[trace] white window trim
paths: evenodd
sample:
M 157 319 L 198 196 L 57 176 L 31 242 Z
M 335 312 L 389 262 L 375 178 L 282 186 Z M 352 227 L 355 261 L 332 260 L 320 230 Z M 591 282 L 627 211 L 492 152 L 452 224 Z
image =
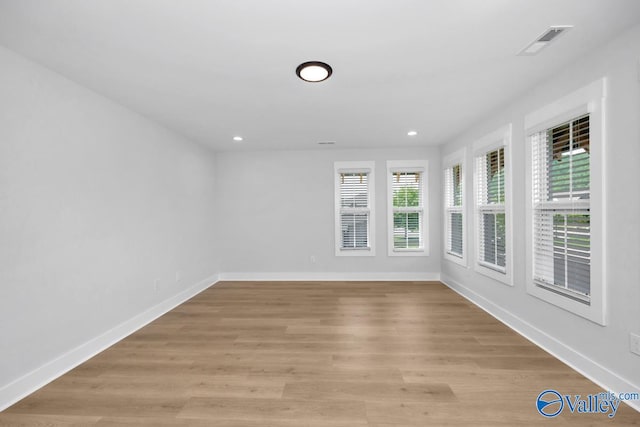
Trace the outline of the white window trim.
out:
M 511 152 L 512 130 L 512 124 L 509 123 L 474 142 L 473 147 L 473 196 L 473 211 L 475 234 L 475 240 L 474 269 L 479 273 L 506 285 L 513 286 L 513 235 L 512 206 L 513 202 L 512 191 L 512 159 Z M 501 272 L 481 264 L 479 258 L 480 250 L 479 245 L 481 240 L 479 222 L 477 185 L 476 158 L 499 148 L 504 148 L 505 164 L 505 220 L 506 224 L 505 229 L 505 271 Z
M 467 187 L 466 177 L 467 173 L 466 148 L 464 148 L 448 155 L 443 158 L 443 185 L 446 185 L 446 174 L 448 169 L 460 163 L 462 170 L 461 178 L 462 186 L 462 207 L 461 211 L 463 216 L 463 228 L 462 239 L 463 256 L 459 257 L 448 253 L 446 244 L 449 232 L 449 222 L 447 216 L 448 213 L 446 203 L 446 188 L 443 192 L 443 238 L 443 258 L 452 262 L 468 268 L 468 255 L 467 234 L 468 228 L 467 226 L 468 214 Z
M 605 135 L 606 115 L 605 106 L 607 78 L 602 78 L 525 116 L 525 136 L 527 141 L 526 160 L 527 197 L 526 234 L 528 253 L 526 267 L 526 287 L 528 293 L 549 303 L 601 325 L 606 326 L 606 236 L 604 227 L 606 211 L 605 174 Z M 590 301 L 589 305 L 582 303 L 534 284 L 533 275 L 534 256 L 533 251 L 533 192 L 532 157 L 530 135 L 565 122 L 585 113 L 590 113 L 590 169 L 591 173 L 590 196 L 591 258 Z
M 428 211 L 430 206 L 428 196 L 428 186 L 429 182 L 428 171 L 428 162 L 425 160 L 409 160 L 405 161 L 387 161 L 387 228 L 388 256 L 428 256 L 430 247 L 429 243 L 428 216 Z M 423 203 L 423 211 L 421 228 L 423 235 L 422 237 L 423 247 L 419 249 L 395 249 L 393 244 L 394 240 L 393 235 L 393 194 L 392 181 L 394 172 L 415 172 L 419 171 L 423 173 L 422 197 Z
M 334 214 L 335 224 L 335 256 L 375 256 L 375 165 L 375 161 L 338 161 L 334 163 L 334 204 L 335 210 Z M 351 172 L 365 172 L 369 173 L 368 182 L 369 220 L 368 228 L 369 238 L 369 249 L 342 249 L 340 244 L 341 242 L 341 225 L 340 220 L 341 216 L 340 183 L 340 173 L 348 173 Z

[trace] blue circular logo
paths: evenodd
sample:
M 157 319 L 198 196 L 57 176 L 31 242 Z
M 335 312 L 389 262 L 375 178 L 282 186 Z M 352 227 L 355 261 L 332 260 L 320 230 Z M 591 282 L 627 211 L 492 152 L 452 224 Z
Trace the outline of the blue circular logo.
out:
M 557 391 L 553 390 L 546 390 L 538 395 L 536 402 L 536 406 L 539 413 L 544 416 L 550 418 L 554 417 L 558 415 L 562 412 L 564 405 L 562 397 Z

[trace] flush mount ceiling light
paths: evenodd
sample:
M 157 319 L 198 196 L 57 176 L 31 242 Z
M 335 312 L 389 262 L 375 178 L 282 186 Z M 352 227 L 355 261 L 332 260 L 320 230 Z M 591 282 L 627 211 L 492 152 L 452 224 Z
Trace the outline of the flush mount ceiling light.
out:
M 409 136 L 415 136 L 417 135 L 417 131 L 411 130 L 412 131 L 408 131 L 407 134 Z
M 233 141 L 238 142 L 242 142 L 243 140 L 244 139 L 240 136 L 234 136 L 233 139 Z
M 574 26 L 571 25 L 560 25 L 549 27 L 545 32 L 529 44 L 522 50 L 517 55 L 524 56 L 530 56 L 535 55 L 540 52 L 543 48 L 547 47 L 551 42 L 557 40 L 557 38 L 566 32 Z
M 296 69 L 296 73 L 299 78 L 305 81 L 310 82 L 320 82 L 325 80 L 329 78 L 332 74 L 332 68 L 327 64 L 323 62 L 315 61 L 311 61 L 300 64 Z

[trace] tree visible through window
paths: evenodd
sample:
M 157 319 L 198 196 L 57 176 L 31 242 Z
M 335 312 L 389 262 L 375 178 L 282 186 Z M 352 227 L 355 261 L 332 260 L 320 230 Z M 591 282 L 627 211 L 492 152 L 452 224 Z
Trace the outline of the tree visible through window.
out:
M 393 249 L 419 249 L 423 247 L 422 236 L 422 217 L 423 213 L 422 186 L 422 172 L 394 172 L 392 177 L 393 205 Z

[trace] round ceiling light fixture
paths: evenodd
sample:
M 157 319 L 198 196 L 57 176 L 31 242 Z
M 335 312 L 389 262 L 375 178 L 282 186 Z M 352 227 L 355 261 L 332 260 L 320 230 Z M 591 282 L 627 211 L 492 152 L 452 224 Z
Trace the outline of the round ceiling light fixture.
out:
M 325 80 L 329 78 L 332 74 L 332 68 L 327 64 L 323 62 L 317 61 L 311 61 L 300 64 L 296 69 L 296 73 L 299 78 L 305 81 L 310 82 L 320 82 Z
M 407 134 L 409 136 L 416 136 L 418 134 L 417 131 L 411 130 L 412 131 L 408 131 Z

